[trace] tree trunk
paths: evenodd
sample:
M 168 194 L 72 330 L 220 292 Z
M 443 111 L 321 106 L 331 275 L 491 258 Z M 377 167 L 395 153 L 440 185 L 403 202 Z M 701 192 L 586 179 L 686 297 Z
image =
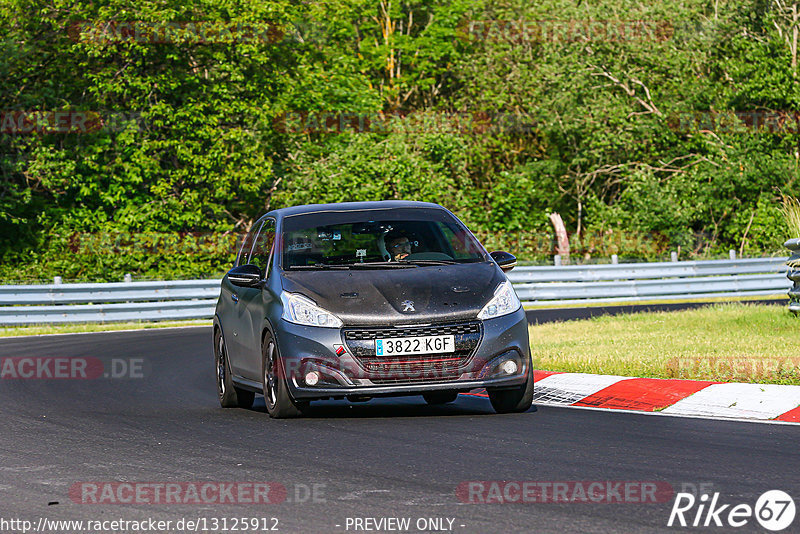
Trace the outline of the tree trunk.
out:
M 552 213 L 549 218 L 554 228 L 557 240 L 556 253 L 562 257 L 562 264 L 569 264 L 569 259 L 570 249 L 568 235 L 561 216 L 557 213 Z

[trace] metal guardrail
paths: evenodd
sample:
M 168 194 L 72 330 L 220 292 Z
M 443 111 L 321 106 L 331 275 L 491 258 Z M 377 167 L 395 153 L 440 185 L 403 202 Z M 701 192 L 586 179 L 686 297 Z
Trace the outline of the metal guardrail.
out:
M 519 297 L 528 307 L 611 302 L 640 302 L 645 301 L 740 297 L 786 294 L 791 284 L 787 277 L 786 258 L 751 259 L 596 265 L 554 266 L 520 266 L 508 274 Z M 0 325 L 49 324 L 64 323 L 203 319 L 212 317 L 220 289 L 220 280 L 188 280 L 182 281 L 136 282 L 85 284 L 16 285 L 0 286 Z M 793 302 L 800 308 L 800 265 L 787 275 L 794 281 Z M 800 252 L 795 251 L 795 257 L 800 258 Z
M 220 280 L 160 281 L 150 282 L 58 284 L 42 285 L 12 285 L 0 286 L 0 325 L 48 324 L 125 321 L 143 321 L 205 319 L 213 316 L 220 289 Z
M 786 258 L 758 258 L 754 259 L 661 262 L 653 263 L 530 267 L 518 267 L 508 275 L 521 299 L 528 307 L 611 302 L 640 302 L 664 300 L 753 297 L 787 293 L 790 285 L 786 278 Z

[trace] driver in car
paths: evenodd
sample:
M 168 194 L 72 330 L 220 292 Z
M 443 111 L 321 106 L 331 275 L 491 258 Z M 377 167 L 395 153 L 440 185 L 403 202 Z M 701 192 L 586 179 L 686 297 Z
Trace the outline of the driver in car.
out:
M 412 245 L 408 238 L 405 235 L 397 234 L 387 236 L 386 243 L 388 253 L 392 256 L 392 261 L 399 261 L 407 257 L 411 252 Z

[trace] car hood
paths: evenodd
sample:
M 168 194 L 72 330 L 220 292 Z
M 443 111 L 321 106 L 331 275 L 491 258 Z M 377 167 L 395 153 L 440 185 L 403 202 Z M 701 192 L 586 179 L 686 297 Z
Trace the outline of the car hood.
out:
M 299 271 L 283 271 L 283 289 L 288 292 L 302 294 L 312 299 L 320 306 L 337 315 L 346 325 L 397 325 L 472 320 L 492 297 L 496 288 L 505 278 L 501 270 L 492 262 L 394 269 Z

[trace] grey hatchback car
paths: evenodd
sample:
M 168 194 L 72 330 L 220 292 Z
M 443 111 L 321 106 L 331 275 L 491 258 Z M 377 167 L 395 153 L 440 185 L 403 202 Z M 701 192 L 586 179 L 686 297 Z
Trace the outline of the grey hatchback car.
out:
M 222 407 L 251 407 L 256 393 L 264 395 L 267 411 L 274 418 L 299 416 L 313 400 L 346 399 L 357 403 L 374 397 L 420 395 L 431 405 L 455 401 L 459 393 L 485 387 L 493 407 L 498 413 L 521 412 L 531 408 L 534 384 L 526 318 L 523 308 L 504 272 L 516 265 L 516 257 L 503 251 L 489 254 L 456 216 L 439 205 L 419 202 L 381 201 L 290 207 L 269 212 L 253 224 L 238 253 L 234 267 L 224 276 L 214 318 L 213 335 L 218 395 Z

